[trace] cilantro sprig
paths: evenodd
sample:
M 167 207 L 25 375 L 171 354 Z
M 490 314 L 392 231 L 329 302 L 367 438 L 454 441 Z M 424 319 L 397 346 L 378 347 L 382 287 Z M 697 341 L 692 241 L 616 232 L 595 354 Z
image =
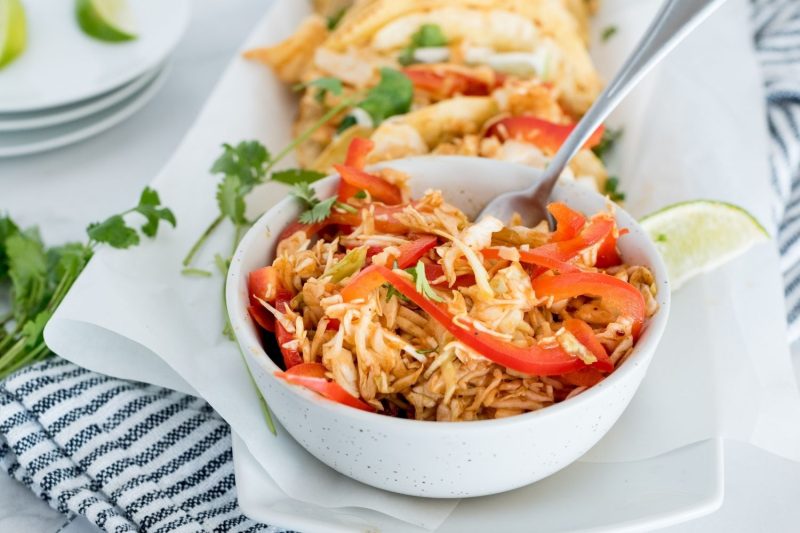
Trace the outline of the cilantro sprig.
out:
M 619 181 L 618 177 L 614 176 L 609 176 L 606 181 L 604 188 L 604 192 L 612 201 L 617 202 L 624 201 L 626 197 L 625 193 L 619 189 Z
M 160 222 L 164 221 L 175 227 L 177 222 L 171 210 L 162 206 L 158 193 L 149 187 L 145 187 L 141 194 L 138 205 L 124 212 L 110 217 L 103 222 L 90 224 L 87 228 L 87 233 L 90 239 L 90 243 L 104 243 L 116 248 L 127 248 L 140 244 L 140 238 L 137 230 L 129 226 L 124 217 L 129 214 L 136 213 L 145 218 L 145 222 L 140 228 L 140 232 L 149 237 L 154 237 L 157 233 Z
M 151 238 L 157 236 L 161 221 L 176 226 L 175 216 L 168 208 L 163 207 L 156 191 L 148 187 L 141 193 L 138 205 L 98 223 L 91 223 L 87 228 L 88 242 L 74 242 L 47 248 L 36 228 L 22 229 L 10 217 L 0 217 L 0 294 L 8 294 L 10 312 L 0 317 L 0 378 L 22 367 L 47 357 L 51 354 L 44 341 L 43 332 L 46 325 L 99 245 L 107 245 L 121 250 L 141 243 L 140 233 Z M 138 225 L 130 225 L 132 214 L 144 219 Z
M 605 163 L 610 154 L 613 153 L 617 143 L 623 134 L 623 129 L 621 128 L 617 129 L 607 128 L 604 131 L 600 141 L 597 145 L 592 148 L 593 153 Z
M 379 83 L 366 92 L 363 98 L 355 106 L 363 110 L 370 116 L 374 127 L 378 125 L 388 118 L 405 113 L 410 110 L 413 99 L 413 83 L 405 74 L 397 70 L 389 68 L 381 68 Z M 356 124 L 356 119 L 352 114 L 348 114 L 338 126 L 337 131 L 339 133 Z
M 313 223 L 326 219 L 333 209 L 355 211 L 351 206 L 338 202 L 334 199 L 318 200 L 308 185 L 325 175 L 311 170 L 295 169 L 275 171 L 276 165 L 334 117 L 351 107 L 359 107 L 368 113 L 376 125 L 391 116 L 407 112 L 413 99 L 413 85 L 406 75 L 394 69 L 384 68 L 380 72 L 380 82 L 366 92 L 345 97 L 336 105 L 330 108 L 323 116 L 274 155 L 258 141 L 243 141 L 236 145 L 224 144 L 222 153 L 211 167 L 211 173 L 221 175 L 216 194 L 219 213 L 193 244 L 182 262 L 184 275 L 201 276 L 211 276 L 210 271 L 193 267 L 194 260 L 207 241 L 227 219 L 232 225 L 234 232 L 231 251 L 225 254 L 215 254 L 215 262 L 224 276 L 233 253 L 243 233 L 252 223 L 247 217 L 247 196 L 257 187 L 269 181 L 274 181 L 294 186 L 292 193 L 303 201 L 306 209 L 300 216 L 300 222 Z M 295 87 L 299 89 L 313 87 L 317 89 L 316 97 L 322 101 L 326 93 L 341 94 L 343 90 L 342 81 L 335 78 L 323 77 Z M 354 124 L 356 119 L 349 114 L 342 123 Z M 227 322 L 224 330 L 227 336 L 233 340 L 230 326 Z
M 246 217 L 246 198 L 252 190 L 270 179 L 288 184 L 293 184 L 303 181 L 310 182 L 323 177 L 323 174 L 306 170 L 295 169 L 273 172 L 274 167 L 300 144 L 306 140 L 319 128 L 344 109 L 353 105 L 354 101 L 346 99 L 323 115 L 319 120 L 298 136 L 274 156 L 259 142 L 254 140 L 241 142 L 235 146 L 224 144 L 222 153 L 212 165 L 210 173 L 222 175 L 217 191 L 218 215 L 202 233 L 189 250 L 182 263 L 185 272 L 190 269 L 197 254 L 210 237 L 227 218 L 233 224 L 235 232 L 233 247 L 237 245 L 243 232 L 251 223 Z
M 324 102 L 325 94 L 330 93 L 336 95 L 341 95 L 343 91 L 343 84 L 341 80 L 334 77 L 321 77 L 309 82 L 303 83 L 299 83 L 293 86 L 293 91 L 300 91 L 310 87 L 315 87 L 317 90 L 314 96 L 315 100 L 320 103 Z
M 418 48 L 446 46 L 448 43 L 447 39 L 441 27 L 436 24 L 423 24 L 411 37 L 409 45 L 403 50 L 398 58 L 398 62 L 402 65 L 406 66 L 415 63 L 414 54 Z
M 602 32 L 601 37 L 602 42 L 606 42 L 614 36 L 618 31 L 617 26 L 612 25 L 606 27 Z
M 313 224 L 321 222 L 330 216 L 331 210 L 335 207 L 339 209 L 352 212 L 356 211 L 353 207 L 337 201 L 337 196 L 330 197 L 324 200 L 320 200 L 316 197 L 316 193 L 307 182 L 300 182 L 295 185 L 289 193 L 296 198 L 303 204 L 306 209 L 299 215 L 298 219 L 301 223 L 308 224 Z
M 331 31 L 335 29 L 339 24 L 347 11 L 347 7 L 343 7 L 331 15 L 327 17 L 326 24 L 328 30 Z

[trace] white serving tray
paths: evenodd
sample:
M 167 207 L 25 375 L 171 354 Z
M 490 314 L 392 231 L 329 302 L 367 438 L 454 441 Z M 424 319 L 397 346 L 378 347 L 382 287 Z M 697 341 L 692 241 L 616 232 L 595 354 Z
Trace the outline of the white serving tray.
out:
M 647 531 L 699 517 L 717 510 L 723 502 L 723 454 L 721 441 L 716 439 L 701 442 L 648 460 L 625 463 L 577 463 L 538 483 L 506 493 L 493 496 L 462 500 L 436 533 L 484 533 L 491 531 L 510 533 L 585 531 Z M 233 434 L 233 453 L 240 508 L 246 515 L 261 522 L 305 533 L 405 532 L 422 533 L 426 531 L 383 515 L 360 509 L 324 509 L 287 498 L 266 473 L 239 438 Z

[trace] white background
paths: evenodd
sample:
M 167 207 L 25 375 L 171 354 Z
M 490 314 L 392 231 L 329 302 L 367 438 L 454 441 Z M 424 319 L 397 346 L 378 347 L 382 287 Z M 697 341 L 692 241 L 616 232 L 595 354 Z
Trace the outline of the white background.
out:
M 95 138 L 76 145 L 42 155 L 0 161 L 0 212 L 9 212 L 22 226 L 38 224 L 49 244 L 82 238 L 86 224 L 133 205 L 142 187 L 150 181 L 167 160 L 194 119 L 231 56 L 270 2 L 254 0 L 195 0 L 189 29 L 175 56 L 173 71 L 164 88 L 143 110 L 123 124 Z M 721 510 L 709 516 L 669 529 L 676 532 L 796 531 L 800 522 L 800 464 L 791 463 L 738 443 L 726 443 L 726 497 Z M 66 520 L 14 481 L 0 474 L 0 531 L 57 532 Z M 95 527 L 76 519 L 61 531 L 78 532 L 96 531 Z M 794 351 L 796 374 L 800 349 Z

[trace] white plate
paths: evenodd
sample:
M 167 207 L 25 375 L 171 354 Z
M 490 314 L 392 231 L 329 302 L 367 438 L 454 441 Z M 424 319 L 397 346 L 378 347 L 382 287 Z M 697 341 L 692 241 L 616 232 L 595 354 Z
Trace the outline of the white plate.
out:
M 16 132 L 55 126 L 86 117 L 110 107 L 124 100 L 137 92 L 152 81 L 162 70 L 161 66 L 148 72 L 119 88 L 97 97 L 76 103 L 49 109 L 45 111 L 39 111 L 5 114 L 0 114 L 0 132 Z
M 700 442 L 648 460 L 625 463 L 575 463 L 556 474 L 533 485 L 495 496 L 463 500 L 435 533 L 483 533 L 494 530 L 508 533 L 536 531 L 647 531 L 693 519 L 717 510 L 723 502 L 723 456 L 721 440 Z M 233 439 L 233 454 L 239 505 L 246 515 L 261 522 L 293 530 L 318 533 L 353 533 L 357 532 L 408 533 L 426 531 L 386 516 L 361 509 L 325 509 L 288 498 L 263 469 L 235 433 Z
M 142 89 L 127 99 L 95 114 L 76 121 L 49 128 L 18 132 L 0 133 L 0 158 L 27 155 L 46 151 L 72 144 L 88 138 L 108 129 L 123 121 L 140 109 L 156 94 L 163 84 L 169 71 L 170 67 L 166 66 L 159 71 L 154 79 Z
M 28 22 L 28 47 L 24 54 L 0 71 L 0 113 L 30 111 L 63 105 L 92 97 L 123 85 L 159 65 L 171 53 L 185 30 L 189 16 L 189 0 L 129 0 L 136 23 L 138 39 L 122 43 L 106 43 L 87 36 L 78 26 L 74 12 L 74 0 L 37 0 L 24 3 Z

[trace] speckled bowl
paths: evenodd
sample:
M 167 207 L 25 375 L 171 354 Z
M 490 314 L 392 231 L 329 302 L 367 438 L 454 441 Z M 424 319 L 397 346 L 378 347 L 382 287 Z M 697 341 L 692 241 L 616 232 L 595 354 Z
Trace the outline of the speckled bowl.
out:
M 620 226 L 631 230 L 619 243 L 623 257 L 628 263 L 648 265 L 658 282 L 660 311 L 649 321 L 630 358 L 605 381 L 575 397 L 539 411 L 497 420 L 452 423 L 415 421 L 382 416 L 339 405 L 273 376 L 278 368 L 264 351 L 257 331 L 248 314 L 247 273 L 272 261 L 279 232 L 299 215 L 299 207 L 292 198 L 282 200 L 259 219 L 242 240 L 234 256 L 227 282 L 227 306 L 235 333 L 256 382 L 277 419 L 300 444 L 320 460 L 345 475 L 375 487 L 409 495 L 440 498 L 481 496 L 506 491 L 540 480 L 569 465 L 591 448 L 616 422 L 641 383 L 665 327 L 669 311 L 670 295 L 664 264 L 650 240 L 630 215 L 618 208 L 616 217 Z M 506 191 L 523 188 L 539 175 L 532 168 L 492 160 L 450 156 L 415 158 L 393 161 L 385 165 L 409 173 L 414 196 L 420 196 L 427 188 L 441 188 L 446 199 L 474 217 L 489 198 Z M 588 214 L 607 208 L 605 198 L 576 183 L 561 183 L 553 196 Z M 315 184 L 320 198 L 334 194 L 337 178 L 327 178 Z

